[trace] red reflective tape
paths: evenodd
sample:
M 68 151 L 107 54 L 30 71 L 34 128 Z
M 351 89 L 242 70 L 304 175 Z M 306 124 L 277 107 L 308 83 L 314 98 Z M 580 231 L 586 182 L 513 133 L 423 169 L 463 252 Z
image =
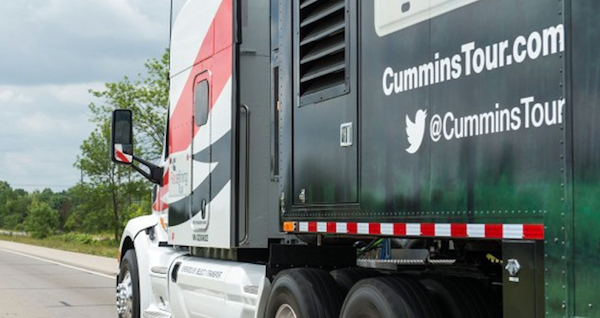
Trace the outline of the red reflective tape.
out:
M 377 234 L 377 235 L 381 234 L 381 224 L 379 223 L 369 223 L 369 234 Z
M 115 149 L 116 155 L 120 161 L 126 163 L 130 163 L 131 161 L 123 152 L 116 150 Z
M 431 223 L 422 223 L 421 226 L 421 235 L 424 236 L 435 236 L 435 224 Z
M 544 225 L 542 224 L 526 224 L 524 225 L 523 226 L 523 238 L 526 239 L 544 239 Z
M 347 233 L 350 234 L 357 234 L 358 232 L 357 225 L 358 224 L 354 222 L 350 222 L 348 223 L 347 224 Z
M 462 223 L 458 223 L 456 224 L 451 224 L 451 236 L 454 237 L 467 237 L 467 224 Z
M 336 233 L 336 222 L 327 222 L 326 228 L 326 232 L 329 233 Z
M 394 235 L 406 235 L 406 224 L 404 223 L 394 223 L 394 229 L 393 227 Z
M 485 224 L 485 238 L 503 238 L 503 225 L 501 224 Z
M 317 232 L 317 222 L 308 222 L 308 232 Z

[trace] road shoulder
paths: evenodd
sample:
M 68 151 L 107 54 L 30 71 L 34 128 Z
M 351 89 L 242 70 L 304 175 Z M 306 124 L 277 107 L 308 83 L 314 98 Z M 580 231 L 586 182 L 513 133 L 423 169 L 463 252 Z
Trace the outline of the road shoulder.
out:
M 11 251 L 27 255 L 76 267 L 82 269 L 110 276 L 115 276 L 118 272 L 118 264 L 116 258 L 111 258 L 98 256 L 65 251 L 13 242 L 5 241 L 0 240 L 0 249 Z

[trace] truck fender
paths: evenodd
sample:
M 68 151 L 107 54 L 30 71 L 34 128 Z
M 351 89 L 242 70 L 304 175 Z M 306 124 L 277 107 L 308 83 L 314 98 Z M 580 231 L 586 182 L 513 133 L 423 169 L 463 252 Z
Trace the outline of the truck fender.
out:
M 125 242 L 128 238 L 133 242 L 138 234 L 143 231 L 149 228 L 155 227 L 158 223 L 158 217 L 151 215 L 144 215 L 146 216 L 141 216 L 130 220 L 127 224 L 122 235 L 120 247 L 123 248 Z M 121 254 L 124 254 L 125 251 L 121 251 Z
M 135 218 L 128 222 L 122 236 L 120 248 L 120 259 L 127 250 L 133 248 L 137 257 L 138 267 L 140 302 L 140 312 L 142 312 L 150 305 L 150 294 L 148 291 L 151 289 L 149 271 L 149 263 L 148 256 L 146 252 L 150 246 L 158 245 L 158 240 L 152 241 L 145 230 L 151 228 L 158 226 L 158 218 L 153 215 L 148 215 Z
M 259 297 L 260 301 L 259 300 L 258 308 L 256 312 L 255 318 L 258 318 L 265 317 L 267 304 L 268 304 L 268 301 L 271 290 L 271 283 L 269 279 L 265 277 L 263 281 L 263 282 Z

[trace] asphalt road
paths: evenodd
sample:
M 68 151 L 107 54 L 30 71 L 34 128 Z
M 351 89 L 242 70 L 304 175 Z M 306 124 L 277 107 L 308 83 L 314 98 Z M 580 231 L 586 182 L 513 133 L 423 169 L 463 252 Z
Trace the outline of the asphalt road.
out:
M 116 260 L 65 252 L 13 243 L 0 241 L 0 318 L 8 317 L 29 318 L 72 318 L 116 317 L 115 292 L 115 286 Z M 103 261 L 111 265 L 103 267 L 97 264 Z M 64 260 L 70 264 L 58 263 Z

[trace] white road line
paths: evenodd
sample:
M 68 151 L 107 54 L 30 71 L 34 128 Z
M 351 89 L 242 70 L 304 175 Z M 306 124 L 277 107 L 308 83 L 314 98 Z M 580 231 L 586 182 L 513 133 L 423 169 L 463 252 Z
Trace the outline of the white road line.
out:
M 80 271 L 99 276 L 115 280 L 115 276 L 113 276 L 94 271 L 87 269 L 67 264 L 63 263 L 53 260 L 43 258 L 34 256 L 32 255 L 14 251 L 8 249 L 0 248 L 0 250 L 22 256 L 42 261 L 50 263 L 68 268 Z

